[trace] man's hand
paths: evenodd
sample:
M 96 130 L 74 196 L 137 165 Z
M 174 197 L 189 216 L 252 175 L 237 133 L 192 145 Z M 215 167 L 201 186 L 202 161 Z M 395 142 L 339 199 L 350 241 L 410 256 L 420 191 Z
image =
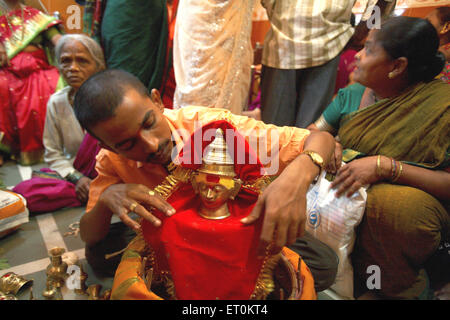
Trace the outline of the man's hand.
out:
M 286 245 L 293 244 L 297 238 L 304 234 L 306 218 L 306 194 L 310 185 L 320 172 L 320 168 L 314 163 L 308 155 L 304 154 L 300 154 L 284 169 L 277 179 L 276 179 L 267 187 L 259 198 L 250 214 L 245 218 L 240 221 L 245 224 L 251 224 L 263 216 L 263 221 L 260 245 L 258 249 L 258 256 L 263 257 L 267 246 L 273 242 L 272 253 L 277 253 Z M 324 161 L 325 168 L 334 154 L 335 141 L 331 134 L 321 131 L 312 131 L 305 141 L 304 146 L 304 150 L 313 151 L 321 155 Z
M 272 249 L 272 253 L 276 253 L 280 251 L 285 244 L 289 245 L 294 243 L 297 237 L 302 236 L 305 228 L 306 212 L 306 190 L 302 189 L 299 184 L 293 183 L 287 179 L 285 179 L 280 176 L 266 188 L 256 203 L 250 215 L 240 221 L 245 224 L 254 223 L 262 214 L 264 218 L 261 236 L 261 244 L 258 250 L 258 257 L 264 257 L 267 246 L 274 240 Z M 275 230 L 277 235 L 274 236 Z
M 154 207 L 169 216 L 175 214 L 175 209 L 159 195 L 155 192 L 143 185 L 137 184 L 115 184 L 107 188 L 100 196 L 99 201 L 114 214 L 118 216 L 121 220 L 124 223 L 134 230 L 139 232 L 141 228 L 139 224 L 128 216 L 129 212 L 133 212 L 152 223 L 156 227 L 160 226 L 161 222 L 158 218 L 151 214 L 151 209 Z
M 85 203 L 87 202 L 89 193 L 89 188 L 91 181 L 91 179 L 87 177 L 84 176 L 77 181 L 75 188 L 77 197 L 80 202 Z

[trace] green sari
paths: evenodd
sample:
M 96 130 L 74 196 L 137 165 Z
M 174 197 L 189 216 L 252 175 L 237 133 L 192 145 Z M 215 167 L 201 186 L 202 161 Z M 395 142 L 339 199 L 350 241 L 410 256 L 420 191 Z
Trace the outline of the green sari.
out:
M 131 73 L 138 77 L 150 91 L 152 88 L 160 89 L 165 69 L 168 35 L 167 8 L 165 0 L 108 0 L 101 23 L 101 33 L 102 43 L 108 68 L 113 68 L 122 69 Z
M 412 187 L 381 182 L 373 185 L 367 191 L 368 195 L 364 217 L 358 229 L 358 234 L 352 258 L 355 274 L 363 286 L 368 277 L 367 268 L 372 265 L 379 265 L 381 272 L 381 294 L 390 298 L 413 299 L 430 299 L 430 286 L 429 277 L 424 267 L 433 255 L 441 242 L 450 232 L 450 221 L 449 214 L 443 203 L 424 191 Z M 346 162 L 362 156 L 383 155 L 405 162 L 433 170 L 441 170 L 449 167 L 450 121 L 450 87 L 439 79 L 431 82 L 419 84 L 396 98 L 382 100 L 375 104 L 342 117 L 338 134 L 345 151 L 344 158 Z M 441 266 L 443 274 L 449 273 L 445 266 Z
M 353 150 L 346 151 L 346 161 L 361 155 L 384 155 L 402 161 L 432 169 L 443 169 L 449 167 L 450 125 L 450 114 L 449 110 L 450 102 L 450 86 L 438 79 L 426 84 L 422 83 L 393 99 L 384 99 L 375 104 L 363 109 L 358 110 L 343 117 L 340 123 L 338 134 L 343 147 Z

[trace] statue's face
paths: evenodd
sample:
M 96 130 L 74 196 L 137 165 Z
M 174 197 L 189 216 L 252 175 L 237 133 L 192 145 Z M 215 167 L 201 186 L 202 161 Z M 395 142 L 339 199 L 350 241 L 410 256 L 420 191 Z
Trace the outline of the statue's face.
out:
M 224 186 L 218 183 L 213 182 L 202 181 L 197 183 L 198 193 L 203 204 L 206 208 L 210 209 L 214 209 L 219 208 L 225 203 L 232 197 L 233 189 L 228 189 Z

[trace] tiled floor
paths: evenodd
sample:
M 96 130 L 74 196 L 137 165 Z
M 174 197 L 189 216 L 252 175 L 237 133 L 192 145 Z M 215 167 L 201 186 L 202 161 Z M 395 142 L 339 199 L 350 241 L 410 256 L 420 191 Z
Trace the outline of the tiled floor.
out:
M 64 209 L 49 213 L 36 215 L 30 214 L 29 222 L 23 225 L 15 232 L 0 239 L 0 259 L 6 259 L 10 267 L 6 269 L 0 270 L 0 276 L 10 271 L 14 272 L 28 279 L 33 279 L 32 291 L 34 299 L 40 300 L 45 298 L 41 295 L 45 288 L 46 280 L 46 269 L 50 262 L 48 250 L 54 247 L 64 247 L 68 251 L 76 254 L 84 270 L 88 274 L 87 285 L 98 284 L 102 285 L 102 292 L 112 287 L 112 278 L 99 278 L 95 275 L 86 262 L 84 255 L 84 244 L 78 235 L 63 235 L 70 231 L 69 226 L 73 223 L 77 223 L 84 212 L 84 207 Z M 21 167 L 12 162 L 6 162 L 0 169 L 0 176 L 5 186 L 11 188 L 21 181 L 30 178 L 32 170 L 39 170 L 44 165 L 38 165 L 31 167 Z M 78 295 L 65 287 L 61 291 L 63 300 L 85 300 L 88 296 Z M 21 300 L 26 300 L 30 298 L 30 288 L 26 288 L 18 293 L 17 297 Z

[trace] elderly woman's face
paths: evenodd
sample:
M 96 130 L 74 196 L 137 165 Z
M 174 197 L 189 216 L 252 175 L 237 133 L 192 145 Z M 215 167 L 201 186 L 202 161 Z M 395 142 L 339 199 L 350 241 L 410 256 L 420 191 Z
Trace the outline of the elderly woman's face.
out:
M 98 71 L 98 67 L 97 64 L 89 52 L 83 44 L 78 41 L 72 41 L 65 44 L 61 51 L 60 58 L 60 68 L 63 76 L 66 81 L 73 89 L 78 90 L 81 85 L 92 75 Z
M 355 57 L 356 59 L 356 67 L 354 71 L 354 80 L 369 88 L 374 88 L 386 82 L 389 73 L 393 68 L 393 62 L 380 43 L 376 42 L 375 37 L 376 30 L 372 30 L 369 34 L 364 47 Z

